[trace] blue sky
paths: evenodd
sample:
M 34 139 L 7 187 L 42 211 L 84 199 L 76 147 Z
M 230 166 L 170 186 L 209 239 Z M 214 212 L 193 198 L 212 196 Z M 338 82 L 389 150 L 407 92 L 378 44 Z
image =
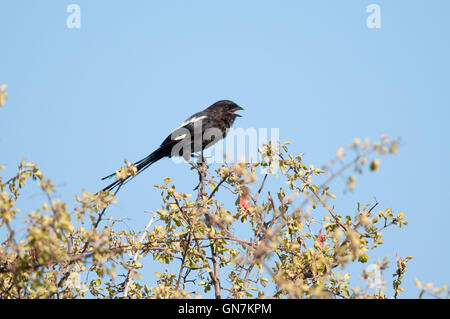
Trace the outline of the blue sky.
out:
M 371 203 L 376 196 L 381 208 L 390 207 L 396 211 L 404 211 L 410 224 L 403 230 L 388 230 L 385 235 L 385 245 L 375 251 L 373 258 L 386 256 L 395 265 L 395 254 L 415 256 L 408 266 L 403 297 L 417 297 L 414 278 L 441 286 L 449 283 L 450 256 L 448 250 L 449 209 L 446 200 L 450 195 L 449 146 L 450 91 L 449 87 L 450 57 L 450 2 L 446 0 L 424 1 L 195 1 L 31 1 L 3 0 L 0 5 L 0 83 L 8 83 L 8 104 L 0 110 L 0 164 L 8 166 L 11 174 L 23 157 L 37 163 L 46 176 L 58 185 L 58 196 L 71 204 L 84 187 L 93 193 L 105 185 L 99 179 L 120 167 L 124 159 L 135 161 L 147 155 L 177 126 L 187 117 L 220 99 L 231 99 L 246 109 L 235 125 L 244 128 L 280 128 L 280 140 L 291 140 L 290 152 L 305 152 L 305 162 L 321 165 L 329 160 L 340 145 L 348 144 L 356 137 L 378 139 L 383 133 L 403 140 L 399 156 L 382 158 L 380 171 L 359 176 L 355 193 L 339 197 L 336 205 L 343 210 L 353 209 L 356 202 Z M 151 187 L 169 175 L 180 190 L 190 192 L 198 179 L 186 166 L 166 160 L 158 163 L 121 191 L 118 205 L 109 211 L 117 218 L 126 218 L 130 228 L 140 229 L 149 217 L 142 212 L 160 207 L 159 191 Z M 81 7 L 81 29 L 70 29 L 66 27 L 67 7 L 72 2 Z M 373 2 L 381 7 L 381 29 L 368 29 L 366 7 Z M 30 191 L 20 204 L 23 211 L 30 210 L 45 199 L 37 192 Z M 149 279 L 157 269 L 150 269 L 146 275 Z M 385 275 L 390 280 L 391 268 Z

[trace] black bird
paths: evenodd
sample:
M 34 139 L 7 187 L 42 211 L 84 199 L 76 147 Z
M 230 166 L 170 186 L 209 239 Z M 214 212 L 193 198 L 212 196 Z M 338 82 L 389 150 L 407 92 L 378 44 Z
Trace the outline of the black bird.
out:
M 228 100 L 222 100 L 213 104 L 204 110 L 193 115 L 187 119 L 163 141 L 160 147 L 146 157 L 134 163 L 137 169 L 136 176 L 151 165 L 164 157 L 181 156 L 188 160 L 193 153 L 200 152 L 214 144 L 226 136 L 236 117 L 242 116 L 234 112 L 244 109 L 233 102 Z M 112 183 L 103 189 L 102 191 L 111 190 L 128 181 L 133 177 L 129 177 L 124 180 L 117 180 Z M 113 177 L 115 173 L 101 179 L 104 180 Z

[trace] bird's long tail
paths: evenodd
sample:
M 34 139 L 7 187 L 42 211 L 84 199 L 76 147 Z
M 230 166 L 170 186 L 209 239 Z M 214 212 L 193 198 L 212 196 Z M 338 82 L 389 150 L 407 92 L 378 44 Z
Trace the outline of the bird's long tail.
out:
M 165 145 L 160 147 L 156 150 L 146 157 L 132 164 L 137 168 L 136 176 L 130 176 L 123 180 L 117 180 L 112 183 L 101 190 L 104 191 L 108 190 L 110 191 L 128 182 L 147 168 L 159 160 L 166 156 L 170 156 L 170 149 L 171 148 L 167 147 L 172 145 Z M 114 177 L 116 174 L 114 173 L 102 178 L 104 180 Z

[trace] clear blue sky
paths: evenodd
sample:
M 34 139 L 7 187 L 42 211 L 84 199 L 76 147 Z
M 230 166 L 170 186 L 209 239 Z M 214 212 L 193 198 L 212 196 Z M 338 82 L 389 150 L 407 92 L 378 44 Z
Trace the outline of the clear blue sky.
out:
M 322 164 L 335 154 L 338 146 L 346 144 L 356 137 L 376 139 L 383 134 L 403 139 L 400 156 L 382 158 L 380 172 L 359 176 L 355 193 L 339 197 L 339 208 L 350 210 L 356 202 L 371 203 L 375 195 L 382 208 L 390 207 L 396 211 L 403 210 L 410 225 L 403 230 L 389 229 L 385 235 L 385 245 L 375 251 L 372 258 L 387 256 L 394 266 L 396 251 L 401 256 L 413 255 L 404 283 L 406 290 L 404 297 L 418 297 L 413 278 L 441 286 L 449 283 L 450 256 L 448 249 L 450 157 L 449 139 L 450 99 L 450 4 L 449 0 L 345 1 L 99 1 L 33 1 L 3 0 L 0 4 L 0 83 L 8 83 L 8 104 L 0 110 L 0 164 L 8 166 L 10 174 L 24 156 L 38 164 L 45 175 L 58 185 L 58 196 L 71 203 L 83 187 L 93 192 L 105 185 L 99 179 L 119 167 L 125 158 L 132 161 L 142 158 L 159 145 L 169 132 L 186 118 L 217 100 L 230 98 L 245 108 L 236 125 L 242 127 L 280 128 L 280 140 L 292 140 L 291 152 L 304 152 L 307 163 Z M 169 175 L 181 191 L 190 192 L 198 178 L 184 165 L 165 160 L 160 162 L 129 184 L 120 192 L 119 204 L 109 212 L 118 218 L 128 218 L 127 225 L 140 231 L 148 218 L 142 211 L 160 208 L 159 191 L 151 187 Z M 66 8 L 71 2 L 81 6 L 81 29 L 68 29 Z M 368 29 L 366 8 L 371 2 L 381 6 L 381 29 Z M 23 211 L 30 210 L 45 199 L 37 192 L 31 192 L 20 204 Z M 144 278 L 152 278 L 154 269 L 148 269 Z M 384 278 L 391 280 L 392 267 Z

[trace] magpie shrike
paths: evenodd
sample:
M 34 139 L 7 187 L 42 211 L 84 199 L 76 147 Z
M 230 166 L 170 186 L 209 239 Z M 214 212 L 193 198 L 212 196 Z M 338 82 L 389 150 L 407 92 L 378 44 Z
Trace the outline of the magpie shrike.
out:
M 242 116 L 234 112 L 244 109 L 233 102 L 228 100 L 222 100 L 213 104 L 204 110 L 193 115 L 187 119 L 165 139 L 157 149 L 146 157 L 134 163 L 137 169 L 135 177 L 151 165 L 164 157 L 181 156 L 188 160 L 193 153 L 200 152 L 216 143 L 221 139 L 225 137 L 236 118 Z M 104 188 L 102 191 L 111 190 L 126 182 L 133 177 L 128 177 L 124 180 L 117 180 Z M 108 179 L 116 175 L 113 173 L 101 179 L 103 180 Z

